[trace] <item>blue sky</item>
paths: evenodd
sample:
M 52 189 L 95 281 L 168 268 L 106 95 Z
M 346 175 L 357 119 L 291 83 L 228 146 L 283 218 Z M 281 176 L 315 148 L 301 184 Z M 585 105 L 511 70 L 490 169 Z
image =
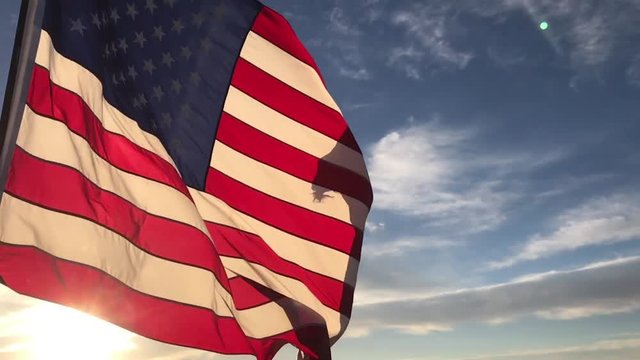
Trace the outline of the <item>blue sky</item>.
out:
M 480 359 L 591 360 L 631 359 L 640 355 L 640 123 L 640 1 L 530 0 L 306 0 L 272 0 L 264 2 L 286 15 L 320 65 L 328 85 L 365 152 L 376 198 L 368 224 L 352 322 L 346 335 L 334 348 L 335 359 L 462 360 Z M 19 353 L 28 331 L 20 327 L 22 316 L 43 304 L 1 290 L 0 303 L 0 356 Z M 169 346 L 128 335 L 122 358 L 168 360 L 225 358 Z M 19 3 L 13 0 L 0 3 L 0 78 L 6 78 Z M 285 351 L 278 359 L 294 359 L 293 351 Z M 549 22 L 548 30 L 538 28 L 541 21 Z

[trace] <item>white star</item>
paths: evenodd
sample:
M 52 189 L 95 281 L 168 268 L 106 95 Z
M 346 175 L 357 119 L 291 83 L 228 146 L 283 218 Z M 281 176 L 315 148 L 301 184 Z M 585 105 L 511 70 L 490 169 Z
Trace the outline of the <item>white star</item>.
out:
M 142 92 L 140 95 L 139 93 L 138 99 L 139 103 L 143 106 L 144 106 L 148 103 L 144 94 Z
M 135 80 L 138 75 L 138 74 L 134 66 L 133 65 L 128 67 L 128 76 L 131 77 L 132 80 Z
M 208 52 L 212 47 L 212 43 L 210 39 L 207 37 L 208 38 L 204 38 L 201 42 L 201 47 L 204 52 Z
M 170 126 L 172 122 L 172 118 L 170 114 L 168 113 L 163 113 L 162 115 L 161 124 L 166 127 Z
M 188 61 L 192 55 L 192 52 L 189 47 L 185 46 L 183 47 L 181 47 L 181 56 L 183 57 Z
M 111 48 L 109 44 L 106 44 L 104 50 L 104 57 L 107 58 L 111 56 Z
M 135 17 L 140 13 L 136 10 L 135 4 L 127 4 L 127 15 L 131 17 L 133 21 L 135 21 Z
M 184 117 L 188 117 L 191 115 L 192 111 L 190 106 L 191 105 L 185 104 L 181 107 L 181 112 Z
M 113 74 L 112 77 L 112 81 L 114 85 L 118 86 L 120 83 L 120 82 L 116 74 Z
M 156 119 L 154 118 L 150 118 L 151 125 L 152 129 L 157 131 L 158 129 L 158 123 Z
M 164 3 L 168 5 L 173 8 L 174 4 L 175 6 L 176 0 L 164 0 Z
M 146 4 L 145 8 L 152 14 L 158 7 L 155 3 L 155 0 L 146 0 Z
M 168 67 L 172 67 L 171 66 L 175 61 L 171 54 L 172 53 L 167 52 L 162 54 L 162 63 Z
M 154 70 L 156 70 L 156 67 L 151 59 L 144 61 L 144 71 L 149 73 L 149 75 L 152 75 Z
M 110 47 L 111 45 L 111 50 L 114 55 L 117 53 L 117 47 L 115 42 L 111 42 Z
M 134 108 L 138 109 L 141 108 L 141 105 L 138 99 L 139 98 L 134 98 L 133 100 L 133 104 Z
M 153 93 L 152 98 L 155 98 L 159 103 L 164 95 L 164 93 L 161 87 L 159 86 L 157 86 L 153 88 Z
M 127 80 L 123 72 L 120 72 L 119 75 L 120 82 L 124 84 L 126 81 Z
M 86 26 L 83 25 L 80 18 L 76 19 L 78 20 L 71 20 L 72 25 L 70 31 L 75 31 L 79 32 L 82 37 L 84 35 L 84 31 L 87 30 Z
M 118 47 L 125 53 L 127 52 L 128 46 L 128 45 L 125 38 L 120 38 L 119 41 Z
M 192 17 L 192 24 L 198 28 L 200 28 L 203 24 L 205 20 L 205 17 L 203 13 L 201 12 L 197 12 L 199 13 L 194 13 Z
M 177 94 L 181 93 L 182 85 L 179 80 L 172 80 L 171 87 L 172 90 Z
M 98 14 L 91 14 L 92 22 L 98 29 L 101 29 L 102 25 L 102 23 Z
M 117 23 L 120 18 L 119 13 L 118 15 L 117 9 L 112 9 L 111 12 L 110 18 L 115 22 L 113 23 Z
M 173 137 L 170 142 L 170 147 L 174 149 L 177 153 L 181 154 L 182 153 L 184 149 L 183 148 L 182 141 L 179 139 L 181 138 Z
M 109 21 L 109 17 L 107 13 L 105 12 L 103 12 L 102 15 L 102 21 L 103 25 L 107 25 Z
M 221 1 L 214 11 L 215 12 L 215 16 L 217 19 L 221 19 L 224 17 L 225 13 L 225 6 Z
M 143 32 L 136 32 L 135 34 L 135 38 L 133 42 L 136 43 L 142 48 L 144 47 L 144 43 L 147 41 L 145 37 L 144 36 Z
M 118 15 L 118 9 L 111 9 L 111 20 L 113 20 L 113 23 L 116 24 L 118 23 L 118 20 L 120 20 L 120 15 Z
M 163 30 L 161 26 L 156 26 L 158 27 L 154 27 L 154 32 L 152 36 L 157 38 L 159 40 L 157 41 L 162 41 L 162 38 L 166 35 Z
M 173 23 L 172 30 L 173 30 L 179 34 L 181 34 L 181 33 L 185 26 L 183 25 L 181 20 L 179 18 L 178 20 L 174 20 Z
M 190 75 L 190 80 L 193 85 L 197 86 L 199 85 L 201 81 L 201 77 L 198 73 L 194 72 L 193 71 Z

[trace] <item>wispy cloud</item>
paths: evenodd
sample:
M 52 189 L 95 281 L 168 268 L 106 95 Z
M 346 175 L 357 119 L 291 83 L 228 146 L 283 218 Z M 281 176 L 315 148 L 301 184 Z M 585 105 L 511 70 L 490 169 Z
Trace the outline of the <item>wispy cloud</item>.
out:
M 640 9 L 636 0 L 606 1 L 555 0 L 503 0 L 494 2 L 488 7 L 477 4 L 470 7 L 472 11 L 490 16 L 500 15 L 514 11 L 523 11 L 528 14 L 535 24 L 546 20 L 550 25 L 550 29 L 542 33 L 558 56 L 565 59 L 576 73 L 575 81 L 585 78 L 599 78 L 602 73 L 613 68 L 614 58 L 619 55 L 626 57 L 627 42 L 633 39 L 638 33 L 635 25 L 640 14 Z
M 505 219 L 504 207 L 521 195 L 510 184 L 513 174 L 521 171 L 532 171 L 537 167 L 558 160 L 563 153 L 553 152 L 536 156 L 515 153 L 508 155 L 483 154 L 469 146 L 475 140 L 476 132 L 469 129 L 453 129 L 444 127 L 433 121 L 428 123 L 417 123 L 390 132 L 371 147 L 368 162 L 376 199 L 374 206 L 378 209 L 421 218 L 427 225 L 472 233 L 494 228 Z
M 640 53 L 632 59 L 626 71 L 626 79 L 629 84 L 636 87 L 640 87 Z
M 369 257 L 390 256 L 399 256 L 409 252 L 428 249 L 439 249 L 451 247 L 460 246 L 462 243 L 453 241 L 436 238 L 415 236 L 413 237 L 404 237 L 391 241 L 371 243 L 365 245 L 364 253 Z
M 524 63 L 526 60 L 526 56 L 522 53 L 517 50 L 492 46 L 487 48 L 486 53 L 488 57 L 492 62 L 494 64 L 504 69 L 508 69 L 520 64 Z
M 485 355 L 455 359 L 458 360 L 485 360 L 500 359 L 507 360 L 512 359 L 516 360 L 523 359 L 568 360 L 579 359 L 583 359 L 587 356 L 599 356 L 598 358 L 610 360 L 628 360 L 635 356 L 640 349 L 640 337 L 628 339 L 616 339 L 602 340 L 591 343 L 577 345 L 573 346 L 515 351 L 507 353 Z
M 548 234 L 537 234 L 533 236 L 514 254 L 502 260 L 490 263 L 490 267 L 496 269 L 508 267 L 523 261 L 529 261 L 589 246 L 610 244 L 625 241 L 640 239 L 640 197 L 636 194 L 620 194 L 612 196 L 599 198 L 587 202 L 577 208 L 565 212 L 556 219 L 556 228 Z
M 372 75 L 365 62 L 361 41 L 362 35 L 362 31 L 357 21 L 347 13 L 344 7 L 340 3 L 336 3 L 329 11 L 327 15 L 327 24 L 326 28 L 329 36 L 313 39 L 312 44 L 331 50 L 332 55 L 329 59 L 336 69 L 338 74 L 345 77 L 356 80 L 367 80 L 371 79 Z
M 405 42 L 387 49 L 387 64 L 402 71 L 410 78 L 419 79 L 424 73 L 449 69 L 464 69 L 475 57 L 486 56 L 500 66 L 508 66 L 526 61 L 524 54 L 500 51 L 495 48 L 483 55 L 472 48 L 461 45 L 472 40 L 466 26 L 459 19 L 461 13 L 499 20 L 519 12 L 529 15 L 534 28 L 540 21 L 547 21 L 550 25 L 549 30 L 540 33 L 547 41 L 550 47 L 576 74 L 574 82 L 586 78 L 599 78 L 601 74 L 617 65 L 613 60 L 619 55 L 627 57 L 627 44 L 639 34 L 635 25 L 640 15 L 640 8 L 636 0 L 605 1 L 561 0 L 507 0 L 485 1 L 465 0 L 453 2 L 444 0 L 415 3 L 399 2 L 389 16 L 389 22 L 404 31 Z M 628 74 L 632 82 L 635 77 L 635 62 L 630 61 Z
M 472 52 L 459 49 L 452 44 L 453 33 L 450 13 L 453 8 L 445 3 L 414 3 L 406 9 L 396 11 L 391 15 L 390 23 L 403 30 L 406 43 L 391 49 L 386 63 L 391 66 L 400 69 L 410 78 L 420 79 L 424 71 L 436 71 L 444 69 L 460 69 L 465 68 L 474 56 Z
M 413 333 L 425 333 L 453 329 L 459 324 L 469 322 L 502 323 L 526 316 L 535 316 L 560 320 L 592 316 L 598 314 L 607 314 L 640 310 L 640 279 L 637 275 L 640 270 L 640 257 L 630 257 L 589 265 L 575 270 L 551 272 L 514 280 L 510 282 L 495 285 L 451 291 L 435 295 L 411 294 L 404 293 L 404 297 L 388 301 L 363 305 L 357 304 L 352 326 L 361 334 L 382 329 L 393 329 Z
M 385 226 L 385 223 L 381 222 L 375 222 L 367 220 L 366 223 L 365 227 L 366 231 L 371 232 L 371 233 L 378 232 L 384 230 Z

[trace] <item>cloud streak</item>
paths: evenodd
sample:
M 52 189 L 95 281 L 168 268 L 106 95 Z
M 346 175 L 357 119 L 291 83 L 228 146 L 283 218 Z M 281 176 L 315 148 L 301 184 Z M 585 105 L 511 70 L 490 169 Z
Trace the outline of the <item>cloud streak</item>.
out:
M 401 299 L 363 305 L 357 305 L 352 325 L 354 331 L 360 334 L 366 334 L 376 330 L 395 329 L 403 332 L 424 334 L 435 331 L 447 331 L 462 323 L 471 322 L 500 323 L 528 316 L 534 316 L 550 319 L 562 320 L 593 316 L 599 314 L 608 314 L 634 311 L 640 309 L 640 279 L 637 275 L 640 271 L 640 257 L 630 257 L 605 262 L 597 263 L 570 271 L 559 271 L 534 275 L 495 285 L 459 290 L 433 295 L 413 295 L 407 294 Z
M 404 237 L 391 241 L 381 242 L 365 245 L 364 253 L 368 256 L 373 258 L 383 256 L 400 256 L 409 252 L 430 249 L 439 249 L 458 246 L 462 243 L 453 241 L 435 238 L 414 236 L 412 237 Z
M 523 359 L 567 360 L 576 359 L 584 359 L 584 356 L 593 356 L 597 354 L 608 360 L 624 360 L 631 359 L 640 349 L 640 338 L 634 338 L 630 339 L 618 339 L 602 340 L 589 344 L 583 344 L 576 346 L 516 351 L 508 353 L 477 356 L 458 359 L 456 360 L 487 360 L 500 359 L 507 360 L 512 359 L 516 360 Z
M 570 210 L 560 215 L 556 221 L 556 229 L 547 234 L 537 234 L 533 236 L 514 254 L 502 260 L 490 263 L 489 268 L 498 269 L 509 267 L 521 262 L 534 260 L 590 246 L 604 245 L 633 240 L 640 238 L 640 199 L 635 195 L 620 194 L 592 200 L 575 209 Z

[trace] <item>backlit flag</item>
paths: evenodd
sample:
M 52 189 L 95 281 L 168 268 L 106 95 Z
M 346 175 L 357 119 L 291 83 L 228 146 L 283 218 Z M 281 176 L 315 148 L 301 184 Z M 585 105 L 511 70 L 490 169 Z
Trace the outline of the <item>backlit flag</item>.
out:
M 325 87 L 316 65 L 283 17 L 254 0 L 46 0 L 41 28 L 36 29 L 37 52 L 15 148 L 0 208 L 0 275 L 6 285 L 18 292 L 84 310 L 144 336 L 165 342 L 227 354 L 253 354 L 259 359 L 271 359 L 282 345 L 292 343 L 311 358 L 330 359 L 330 347 L 345 331 L 350 315 L 365 221 L 373 198 L 362 154 L 339 109 Z

